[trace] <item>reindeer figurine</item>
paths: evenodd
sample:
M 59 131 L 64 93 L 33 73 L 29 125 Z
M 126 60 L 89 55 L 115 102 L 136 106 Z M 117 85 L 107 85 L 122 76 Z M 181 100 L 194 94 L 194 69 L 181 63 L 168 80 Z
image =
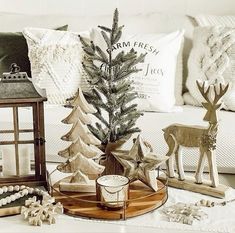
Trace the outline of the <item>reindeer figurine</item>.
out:
M 215 84 L 214 86 L 210 86 L 205 89 L 205 82 L 202 84 L 197 81 L 197 85 L 200 92 L 206 101 L 202 103 L 203 107 L 207 110 L 205 117 L 202 119 L 208 123 L 208 127 L 196 126 L 190 126 L 178 124 L 173 124 L 164 129 L 163 128 L 165 141 L 168 145 L 169 149 L 167 156 L 169 156 L 169 160 L 167 162 L 167 170 L 168 174 L 171 178 L 175 177 L 174 166 L 174 157 L 171 155 L 175 155 L 175 159 L 179 177 L 177 178 L 184 181 L 185 177 L 182 160 L 182 155 L 180 152 L 181 146 L 190 148 L 194 147 L 198 147 L 200 152 L 199 160 L 195 176 L 196 183 L 202 184 L 202 178 L 204 167 L 206 157 L 207 156 L 210 175 L 211 185 L 213 187 L 217 187 L 219 184 L 218 174 L 216 162 L 215 147 L 216 149 L 216 139 L 218 128 L 217 110 L 220 108 L 221 104 L 219 101 L 226 93 L 229 85 L 223 87 L 221 83 L 219 86 L 219 90 L 217 90 Z M 214 98 L 212 101 L 209 96 L 214 89 Z

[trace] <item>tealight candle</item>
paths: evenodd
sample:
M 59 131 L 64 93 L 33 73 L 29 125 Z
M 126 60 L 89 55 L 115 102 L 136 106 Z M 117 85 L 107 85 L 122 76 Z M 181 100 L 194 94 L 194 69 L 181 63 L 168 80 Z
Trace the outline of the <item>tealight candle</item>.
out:
M 129 179 L 126 177 L 118 175 L 107 175 L 99 177 L 96 181 L 97 191 L 96 196 L 97 194 L 97 200 L 102 202 L 99 205 L 113 209 L 117 209 L 123 208 L 127 201 L 129 196 Z

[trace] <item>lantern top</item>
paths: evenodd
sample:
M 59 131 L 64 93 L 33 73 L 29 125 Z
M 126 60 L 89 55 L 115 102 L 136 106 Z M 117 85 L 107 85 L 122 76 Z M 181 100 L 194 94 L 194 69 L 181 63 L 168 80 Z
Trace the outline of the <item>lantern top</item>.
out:
M 15 63 L 13 63 L 10 68 L 10 72 L 3 73 L 3 75 L 0 81 L 0 102 L 4 101 L 4 102 L 8 99 L 17 99 L 22 101 L 24 99 L 23 103 L 24 102 L 28 102 L 26 101 L 27 99 L 29 103 L 30 102 L 46 101 L 46 98 L 41 96 L 37 91 L 34 86 L 27 74 L 26 72 L 20 72 L 20 67 Z

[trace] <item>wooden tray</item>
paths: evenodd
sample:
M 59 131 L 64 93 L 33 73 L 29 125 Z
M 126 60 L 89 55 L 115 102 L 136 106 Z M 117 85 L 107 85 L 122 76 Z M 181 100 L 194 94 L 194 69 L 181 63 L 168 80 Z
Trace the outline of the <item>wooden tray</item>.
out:
M 130 199 L 128 200 L 129 204 L 126 209 L 116 210 L 111 210 L 103 209 L 97 206 L 96 197 L 96 193 L 88 193 L 60 192 L 59 189 L 59 181 L 52 187 L 53 191 L 52 195 L 54 196 L 56 200 L 62 203 L 64 207 L 64 212 L 69 215 L 72 215 L 85 217 L 99 219 L 115 220 L 126 219 L 132 217 L 138 216 L 146 213 L 158 208 L 163 205 L 166 201 L 168 196 L 167 190 L 167 186 L 160 180 L 155 180 L 158 184 L 159 189 L 157 192 L 153 192 L 149 187 L 138 181 L 135 182 L 130 185 Z

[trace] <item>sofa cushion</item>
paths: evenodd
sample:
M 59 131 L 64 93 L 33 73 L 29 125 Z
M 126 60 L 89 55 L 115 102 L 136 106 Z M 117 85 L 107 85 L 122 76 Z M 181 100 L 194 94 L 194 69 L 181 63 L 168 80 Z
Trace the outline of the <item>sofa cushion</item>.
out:
M 235 16 L 231 16 L 227 15 L 226 16 L 210 15 L 198 15 L 194 17 L 199 27 L 200 26 L 219 26 L 217 25 L 228 27 L 234 27 L 235 25 Z
M 146 54 L 145 58 L 143 63 L 137 63 L 136 68 L 141 70 L 127 77 L 133 82 L 132 85 L 138 97 L 135 101 L 137 102 L 139 111 L 152 111 L 169 112 L 174 111 L 174 107 L 176 100 L 182 104 L 182 57 L 179 53 L 182 44 L 184 32 L 182 29 L 168 34 L 159 34 L 155 33 L 147 34 L 135 34 L 131 35 L 124 32 L 118 43 L 113 46 L 112 51 L 114 57 L 122 51 L 127 52 L 134 48 L 138 55 L 142 54 Z M 107 51 L 107 46 L 99 29 L 93 29 L 91 35 L 91 40 L 100 47 L 103 51 Z M 175 92 L 177 88 L 179 91 Z
M 219 26 L 213 26 L 211 27 L 198 27 L 195 29 L 193 41 L 193 48 L 190 54 L 188 65 L 189 73 L 186 85 L 191 95 L 198 103 L 198 106 L 204 100 L 199 91 L 196 84 L 196 80 L 199 79 L 204 81 L 208 81 L 208 84 L 221 83 L 230 83 L 229 90 L 223 98 L 224 108 L 230 110 L 235 111 L 235 65 L 235 29 L 227 27 Z
M 27 72 L 28 76 L 31 77 L 30 64 L 28 56 L 28 49 L 26 41 L 24 37 L 21 32 L 0 32 L 0 75 L 4 72 L 8 72 L 11 64 L 16 62 L 19 67 L 20 65 L 21 71 Z M 57 30 L 62 30 L 66 31 L 69 25 L 65 25 L 56 29 Z
M 81 44 L 77 33 L 45 29 L 35 28 L 24 28 L 23 33 L 27 41 L 29 51 L 28 55 L 31 63 L 32 81 L 36 88 L 41 89 L 45 89 L 47 94 L 47 104 L 59 104 L 64 105 L 67 98 L 71 98 L 76 92 L 79 86 L 80 81 L 81 61 Z

